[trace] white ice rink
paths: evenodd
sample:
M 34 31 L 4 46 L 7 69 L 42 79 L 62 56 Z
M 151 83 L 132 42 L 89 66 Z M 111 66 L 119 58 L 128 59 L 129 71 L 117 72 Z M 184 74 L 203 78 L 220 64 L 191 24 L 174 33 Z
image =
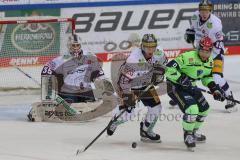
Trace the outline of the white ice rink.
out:
M 15 95 L 7 96 L 1 93 L 0 98 L 0 160 L 92 160 L 182 160 L 202 160 L 206 159 L 213 160 L 240 160 L 240 111 L 233 113 L 226 113 L 224 110 L 225 103 L 214 101 L 210 95 L 205 94 L 208 101 L 211 105 L 212 109 L 201 131 L 207 136 L 207 142 L 202 144 L 197 144 L 195 152 L 188 152 L 183 142 L 183 136 L 181 124 L 179 120 L 180 112 L 178 109 L 169 109 L 168 103 L 169 99 L 167 95 L 161 96 L 162 105 L 163 105 L 162 115 L 154 130 L 161 135 L 162 143 L 158 144 L 144 144 L 139 141 L 139 119 L 144 116 L 144 107 L 139 107 L 136 113 L 140 113 L 140 117 L 137 116 L 134 121 L 121 125 L 117 130 L 113 137 L 106 137 L 106 133 L 85 152 L 76 157 L 75 153 L 78 148 L 82 149 L 86 145 L 105 127 L 110 119 L 110 114 L 92 121 L 84 123 L 35 123 L 27 122 L 26 116 L 32 102 L 38 101 L 39 96 L 33 95 Z M 227 56 L 225 62 L 225 76 L 228 80 L 236 99 L 240 101 L 240 56 Z M 131 149 L 131 144 L 134 140 L 138 145 L 136 149 Z M 174 120 L 173 116 L 177 117 Z

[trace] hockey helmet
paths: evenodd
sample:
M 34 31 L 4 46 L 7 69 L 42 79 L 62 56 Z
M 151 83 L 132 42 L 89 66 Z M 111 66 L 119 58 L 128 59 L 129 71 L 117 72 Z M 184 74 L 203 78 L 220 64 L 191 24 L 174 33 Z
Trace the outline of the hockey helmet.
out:
M 211 0 L 201 0 L 201 2 L 199 4 L 199 12 L 201 10 L 205 10 L 212 11 L 213 6 L 211 2 L 209 1 Z
M 68 48 L 71 55 L 75 57 L 78 57 L 82 54 L 81 45 L 79 41 L 78 36 L 76 34 L 72 34 L 74 35 L 69 36 L 68 41 Z
M 199 45 L 199 50 L 210 51 L 212 50 L 213 46 L 212 40 L 208 37 L 204 37 L 200 40 Z
M 157 47 L 157 40 L 154 35 L 155 34 L 145 34 L 142 39 L 142 47 L 150 47 L 148 48 L 153 47 Z
M 199 48 L 198 53 L 199 56 L 202 61 L 206 61 L 211 55 L 212 47 L 213 49 L 213 44 L 210 38 L 208 37 L 204 37 L 200 40 L 199 44 Z

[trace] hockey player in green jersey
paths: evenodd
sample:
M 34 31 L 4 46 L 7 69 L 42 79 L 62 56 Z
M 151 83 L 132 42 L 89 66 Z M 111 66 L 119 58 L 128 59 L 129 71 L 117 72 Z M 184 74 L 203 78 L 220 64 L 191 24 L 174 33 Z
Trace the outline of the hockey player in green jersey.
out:
M 202 84 L 208 87 L 213 95 L 215 100 L 224 101 L 225 99 L 224 91 L 213 81 L 212 73 L 213 61 L 211 56 L 211 52 L 213 45 L 211 39 L 208 37 L 204 37 L 199 41 L 199 46 L 196 50 L 192 51 L 188 51 L 178 56 L 167 64 L 167 68 L 165 74 L 167 81 L 167 90 L 168 94 L 172 99 L 178 103 L 179 107 L 184 114 L 182 124 L 184 132 L 184 142 L 188 148 L 193 148 L 196 146 L 195 142 L 200 141 L 206 141 L 206 136 L 197 132 L 199 128 L 203 123 L 209 111 L 209 105 L 200 90 L 196 89 L 196 81 L 201 80 Z

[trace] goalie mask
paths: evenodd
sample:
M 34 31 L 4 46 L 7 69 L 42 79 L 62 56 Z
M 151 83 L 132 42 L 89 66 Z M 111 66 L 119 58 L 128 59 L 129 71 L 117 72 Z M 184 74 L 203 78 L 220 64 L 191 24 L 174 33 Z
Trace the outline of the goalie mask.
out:
M 69 36 L 68 43 L 68 48 L 71 55 L 78 58 L 81 56 L 82 52 L 81 48 L 81 44 L 80 43 L 77 35 L 76 34 L 72 34 L 74 35 Z
M 146 59 L 146 60 L 150 59 L 153 55 L 154 51 L 155 52 L 157 45 L 157 40 L 154 35 L 155 34 L 145 34 L 142 39 L 142 43 L 141 46 L 144 56 Z

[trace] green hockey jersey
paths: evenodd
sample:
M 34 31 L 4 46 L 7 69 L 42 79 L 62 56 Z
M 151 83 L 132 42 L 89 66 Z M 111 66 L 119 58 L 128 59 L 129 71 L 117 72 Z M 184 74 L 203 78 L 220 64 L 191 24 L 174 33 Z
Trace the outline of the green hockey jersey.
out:
M 203 62 L 200 58 L 198 54 L 198 51 L 188 51 L 179 55 L 174 59 L 167 64 L 167 68 L 165 73 L 166 79 L 174 83 L 178 83 L 178 80 L 182 74 L 184 74 L 188 76 L 191 81 L 193 86 L 195 86 L 197 80 L 201 80 L 203 85 L 207 87 L 209 83 L 213 81 L 212 73 L 213 61 L 212 57 L 209 57 L 207 61 L 205 62 Z

